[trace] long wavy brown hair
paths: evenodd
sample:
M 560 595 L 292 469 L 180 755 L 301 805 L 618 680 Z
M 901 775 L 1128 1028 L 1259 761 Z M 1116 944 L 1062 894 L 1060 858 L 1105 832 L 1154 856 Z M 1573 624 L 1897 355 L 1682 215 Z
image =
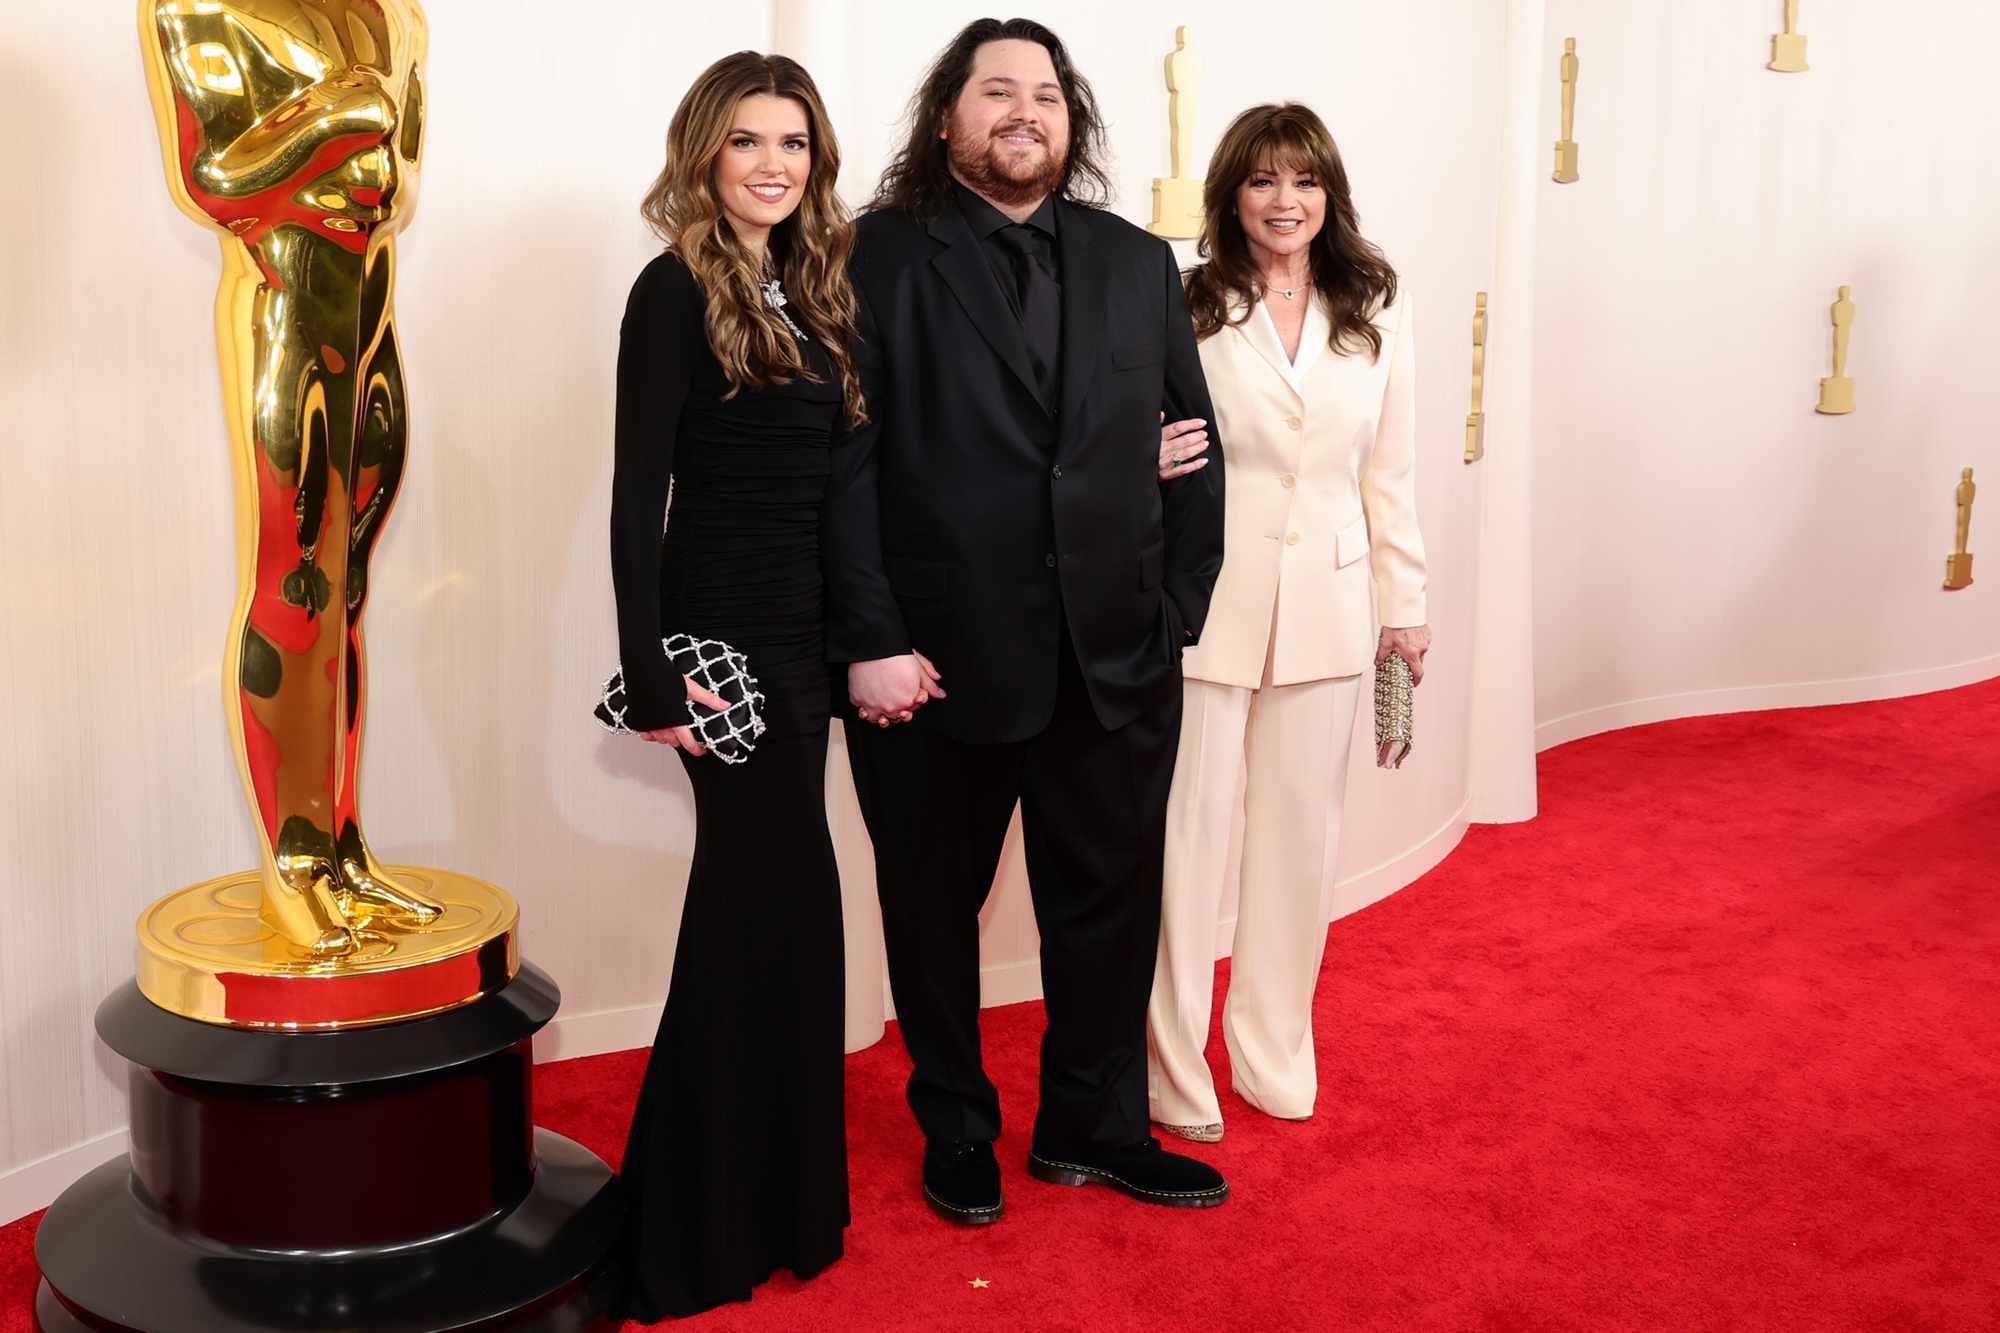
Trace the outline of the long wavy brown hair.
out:
M 1263 282 L 1236 209 L 1237 189 L 1264 167 L 1312 174 L 1325 197 L 1325 222 L 1308 247 L 1313 287 L 1326 302 L 1332 325 L 1330 345 L 1337 352 L 1357 351 L 1365 345 L 1372 357 L 1380 355 L 1382 336 L 1372 319 L 1396 299 L 1399 278 L 1381 251 L 1362 236 L 1347 173 L 1332 135 L 1314 112 L 1299 103 L 1261 104 L 1244 111 L 1230 124 L 1211 159 L 1204 187 L 1205 220 L 1198 251 L 1204 262 L 1187 277 L 1186 294 L 1198 341 L 1230 325 L 1242 323 L 1263 293 Z
M 768 237 L 769 260 L 782 283 L 793 320 L 825 346 L 840 377 L 845 418 L 853 425 L 868 419 L 852 352 L 857 333 L 857 301 L 847 272 L 854 241 L 853 217 L 835 191 L 841 155 L 823 103 L 807 70 L 789 58 L 743 50 L 713 63 L 689 88 L 669 124 L 666 164 L 645 196 L 640 211 L 652 228 L 692 271 L 706 295 L 706 326 L 709 343 L 735 391 L 817 377 L 804 365 L 797 339 L 762 294 L 763 268 L 730 228 L 715 186 L 717 162 L 743 97 L 760 94 L 791 99 L 804 109 L 808 125 L 810 168 L 800 204 Z
M 950 148 L 941 133 L 972 72 L 977 49 L 990 42 L 1012 39 L 1036 42 L 1048 50 L 1068 111 L 1070 140 L 1066 164 L 1054 194 L 1083 207 L 1104 207 L 1111 194 L 1105 126 L 1089 82 L 1078 72 L 1059 36 L 1034 20 L 982 18 L 966 25 L 937 57 L 911 101 L 907 115 L 908 134 L 885 169 L 875 194 L 864 210 L 902 209 L 921 219 L 935 217 L 951 195 Z

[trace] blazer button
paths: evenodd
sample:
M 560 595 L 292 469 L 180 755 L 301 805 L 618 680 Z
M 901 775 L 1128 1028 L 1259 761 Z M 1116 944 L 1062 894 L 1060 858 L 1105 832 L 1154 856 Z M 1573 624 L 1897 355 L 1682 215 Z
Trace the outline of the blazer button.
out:
M 1287 546 L 1296 546 L 1300 540 L 1300 535 L 1296 532 L 1287 533 L 1285 540 Z
M 1063 469 L 1058 465 L 1052 468 L 1052 478 L 1059 481 L 1063 476 Z
M 1279 478 L 1281 486 L 1286 489 L 1293 489 L 1296 484 L 1296 479 L 1294 474 L 1286 473 Z
M 1296 431 L 1301 430 L 1303 425 L 1302 418 L 1297 415 L 1292 415 L 1286 419 L 1285 423 L 1289 429 Z
M 1045 566 L 1052 569 L 1057 566 L 1058 561 L 1056 554 L 1050 553 L 1045 555 Z

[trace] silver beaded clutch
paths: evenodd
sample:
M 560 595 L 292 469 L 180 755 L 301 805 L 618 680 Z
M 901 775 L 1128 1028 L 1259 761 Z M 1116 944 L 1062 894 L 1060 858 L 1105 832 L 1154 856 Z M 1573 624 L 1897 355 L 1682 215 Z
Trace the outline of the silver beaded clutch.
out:
M 1411 747 L 1413 736 L 1413 682 L 1410 667 L 1400 654 L 1393 652 L 1375 668 L 1375 723 L 1378 767 L 1393 769 L 1400 767 Z
M 686 706 L 691 719 L 690 730 L 711 753 L 728 765 L 746 761 L 767 728 L 762 716 L 765 699 L 744 655 L 721 641 L 676 634 L 662 639 L 662 648 L 676 670 L 705 686 L 731 705 L 721 712 L 689 699 Z M 621 667 L 606 680 L 592 714 L 601 727 L 618 734 L 635 734 L 626 723 L 625 683 Z

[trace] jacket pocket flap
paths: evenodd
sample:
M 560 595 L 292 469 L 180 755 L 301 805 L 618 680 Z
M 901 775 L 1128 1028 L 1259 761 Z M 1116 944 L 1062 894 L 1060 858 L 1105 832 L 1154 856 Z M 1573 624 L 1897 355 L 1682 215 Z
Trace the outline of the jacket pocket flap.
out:
M 1356 518 L 1341 528 L 1337 534 L 1336 563 L 1338 567 L 1344 567 L 1365 555 L 1370 547 L 1369 536 L 1365 514 Z

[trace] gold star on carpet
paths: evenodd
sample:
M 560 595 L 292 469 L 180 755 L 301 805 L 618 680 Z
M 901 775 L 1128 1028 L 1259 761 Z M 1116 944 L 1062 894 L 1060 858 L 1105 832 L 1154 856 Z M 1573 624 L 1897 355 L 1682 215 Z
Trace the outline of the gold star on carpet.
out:
M 975 1289 L 985 1289 L 990 1287 L 991 1283 L 987 1279 L 976 1277 L 970 1280 L 969 1285 Z

